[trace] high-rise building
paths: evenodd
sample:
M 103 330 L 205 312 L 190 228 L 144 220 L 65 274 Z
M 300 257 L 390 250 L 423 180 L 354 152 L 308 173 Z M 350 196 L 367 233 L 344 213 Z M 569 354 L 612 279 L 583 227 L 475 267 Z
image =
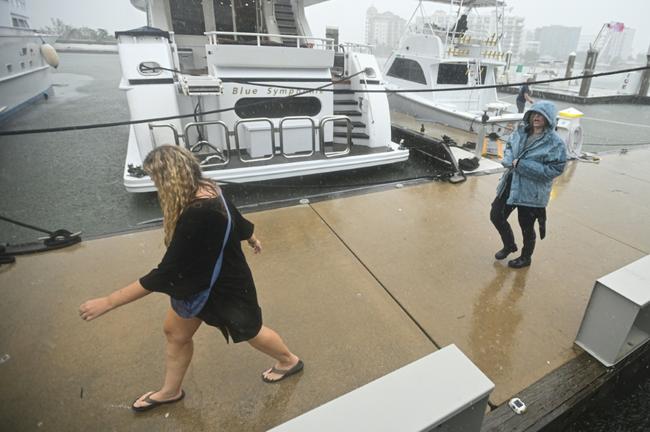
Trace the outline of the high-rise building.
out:
M 581 31 L 581 27 L 572 27 L 554 25 L 535 29 L 535 39 L 540 42 L 540 56 L 546 56 L 558 60 L 566 59 L 569 54 L 577 50 Z
M 365 40 L 368 45 L 375 45 L 377 54 L 386 54 L 397 48 L 401 37 L 404 31 L 407 22 L 402 18 L 390 12 L 379 13 L 375 7 L 371 7 L 367 9 L 366 18 L 366 23 Z

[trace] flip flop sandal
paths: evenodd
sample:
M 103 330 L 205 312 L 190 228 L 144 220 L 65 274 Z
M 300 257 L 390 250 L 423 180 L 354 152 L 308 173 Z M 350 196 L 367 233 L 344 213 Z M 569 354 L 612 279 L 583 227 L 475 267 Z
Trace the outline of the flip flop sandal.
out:
M 276 379 L 272 379 L 266 378 L 262 373 L 262 380 L 267 383 L 276 383 L 281 381 L 286 378 L 299 372 L 304 368 L 304 364 L 302 360 L 299 360 L 292 368 L 288 369 L 278 369 L 272 366 L 270 373 L 274 373 L 282 375 Z
M 150 396 L 156 392 L 149 393 L 142 401 L 147 403 L 150 405 L 139 406 L 135 406 L 135 404 L 142 396 L 136 399 L 131 406 L 131 409 L 136 412 L 142 412 L 150 410 L 156 407 L 161 405 L 174 403 L 182 400 L 185 396 L 184 390 L 182 390 L 180 396 L 174 399 L 167 400 L 163 401 L 158 401 L 150 398 Z

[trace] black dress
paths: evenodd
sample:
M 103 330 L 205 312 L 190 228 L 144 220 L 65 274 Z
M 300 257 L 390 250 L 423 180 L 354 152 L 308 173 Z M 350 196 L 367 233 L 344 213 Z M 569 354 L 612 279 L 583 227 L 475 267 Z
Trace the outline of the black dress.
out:
M 227 216 L 220 198 L 196 199 L 181 213 L 167 251 L 158 267 L 140 279 L 140 283 L 147 290 L 165 293 L 176 299 L 182 299 L 203 290 L 209 285 L 214 267 L 222 246 L 227 225 Z M 226 200 L 232 221 L 231 233 L 225 248 L 221 271 L 206 303 L 197 316 L 207 324 L 220 328 L 227 341 L 229 335 L 235 343 L 248 340 L 256 336 L 262 325 L 262 318 L 252 274 L 241 247 L 241 241 L 248 239 L 253 235 L 254 225 L 243 217 L 233 204 Z

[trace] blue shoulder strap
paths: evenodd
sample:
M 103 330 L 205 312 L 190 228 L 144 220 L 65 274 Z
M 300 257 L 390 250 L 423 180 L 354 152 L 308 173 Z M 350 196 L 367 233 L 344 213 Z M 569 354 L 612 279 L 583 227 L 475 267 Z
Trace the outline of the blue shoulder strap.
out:
M 190 318 L 196 316 L 202 309 L 207 301 L 212 288 L 219 276 L 223 261 L 224 250 L 229 239 L 232 224 L 231 217 L 227 204 L 222 193 L 220 196 L 227 213 L 227 225 L 223 243 L 221 249 L 220 253 L 214 267 L 210 283 L 208 287 L 200 292 L 196 293 L 185 299 L 177 299 L 171 298 L 171 306 L 176 313 L 183 318 Z

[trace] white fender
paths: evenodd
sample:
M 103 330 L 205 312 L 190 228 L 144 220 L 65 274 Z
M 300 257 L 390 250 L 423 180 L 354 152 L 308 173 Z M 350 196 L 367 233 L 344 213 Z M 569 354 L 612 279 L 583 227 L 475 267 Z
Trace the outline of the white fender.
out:
M 41 45 L 40 50 L 41 54 L 47 63 L 52 67 L 57 68 L 59 64 L 59 57 L 54 47 L 49 44 L 45 43 Z

